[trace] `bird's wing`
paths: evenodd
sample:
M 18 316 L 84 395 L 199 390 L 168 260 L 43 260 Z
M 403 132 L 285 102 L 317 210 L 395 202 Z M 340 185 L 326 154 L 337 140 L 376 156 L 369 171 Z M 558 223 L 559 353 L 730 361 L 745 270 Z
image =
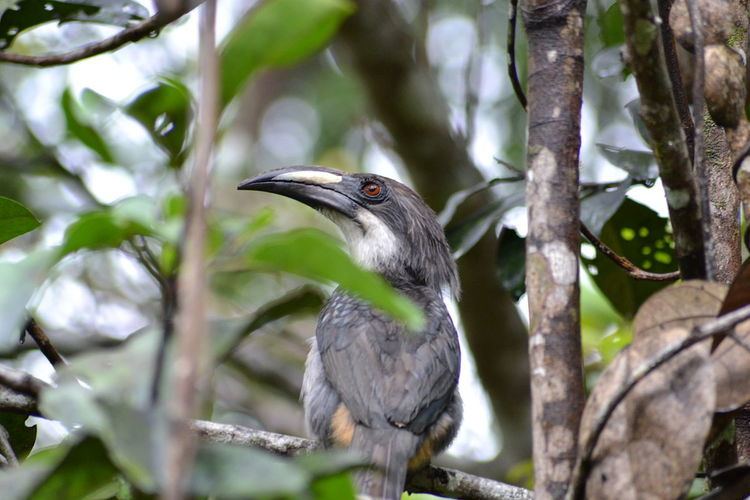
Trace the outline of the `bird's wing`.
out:
M 328 379 L 356 421 L 371 427 L 381 427 L 388 424 L 407 429 L 421 435 L 444 411 L 454 392 L 458 380 L 460 357 L 458 342 L 454 327 L 441 300 L 430 300 L 426 305 L 428 324 L 423 332 L 410 332 L 400 324 L 354 299 L 340 295 L 333 298 L 322 315 L 318 326 L 317 337 L 322 361 Z

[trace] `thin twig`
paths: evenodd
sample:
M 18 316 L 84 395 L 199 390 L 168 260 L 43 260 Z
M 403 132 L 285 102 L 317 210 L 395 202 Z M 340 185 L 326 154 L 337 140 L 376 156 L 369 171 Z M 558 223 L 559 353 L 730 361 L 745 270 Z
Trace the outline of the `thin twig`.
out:
M 169 411 L 170 415 L 170 437 L 165 456 L 165 482 L 161 497 L 165 500 L 181 500 L 184 496 L 184 485 L 192 467 L 196 448 L 194 436 L 190 428 L 190 420 L 200 404 L 202 391 L 200 385 L 209 361 L 206 346 L 208 329 L 206 314 L 207 290 L 207 279 L 205 267 L 206 216 L 206 201 L 209 188 L 211 160 L 218 119 L 218 62 L 216 46 L 216 0 L 208 0 L 201 9 L 199 45 L 200 91 L 199 114 L 197 127 L 195 161 L 190 180 L 189 207 L 186 223 L 184 261 L 181 267 L 178 284 L 178 301 L 180 308 L 177 319 L 175 366 Z
M 167 346 L 171 339 L 174 328 L 174 316 L 177 307 L 176 280 L 175 276 L 165 276 L 159 269 L 159 265 L 155 255 L 150 250 L 144 236 L 128 241 L 136 253 L 139 261 L 160 287 L 162 311 L 162 334 L 156 351 L 150 396 L 151 402 L 153 406 L 158 403 L 166 354 Z
M 672 281 L 680 278 L 680 272 L 678 271 L 667 273 L 654 273 L 643 270 L 624 257 L 619 255 L 601 240 L 581 221 L 580 231 L 595 248 L 628 273 L 629 276 L 637 280 L 664 281 Z
M 516 41 L 517 7 L 518 0 L 511 0 L 509 9 L 508 22 L 507 45 L 508 73 L 514 91 L 520 104 L 525 111 L 527 108 L 527 100 L 522 86 L 519 79 L 516 62 Z
M 44 331 L 33 318 L 30 318 L 26 324 L 24 329 L 34 340 L 42 353 L 49 361 L 53 366 L 66 365 L 66 362 L 52 343 Z
M 170 276 L 165 278 L 165 284 L 162 289 L 162 332 L 157 349 L 151 388 L 151 401 L 152 405 L 156 405 L 159 400 L 166 357 L 167 347 L 173 336 L 174 330 L 174 316 L 177 310 L 178 305 L 177 292 L 177 281 L 175 276 Z
M 713 252 L 713 239 L 711 233 L 711 219 L 708 174 L 704 159 L 704 109 L 705 97 L 704 93 L 705 63 L 703 25 L 700 11 L 695 0 L 687 0 L 688 11 L 690 19 L 695 51 L 695 59 L 692 94 L 693 112 L 693 120 L 695 127 L 693 162 L 698 191 L 702 219 L 701 224 L 705 252 L 706 280 L 714 280 L 715 274 Z
M 39 416 L 38 403 L 38 397 L 26 395 L 0 384 L 0 411 L 19 414 Z
M 0 424 L 0 452 L 6 460 L 7 464 L 12 467 L 17 467 L 19 464 L 18 460 L 9 440 L 9 434 L 7 430 Z
M 197 0 L 185 6 L 183 10 L 174 11 L 167 14 L 159 13 L 142 22 L 121 31 L 111 37 L 98 42 L 91 43 L 65 53 L 41 55 L 28 55 L 6 52 L 0 52 L 0 62 L 6 62 L 16 64 L 40 67 L 46 67 L 70 64 L 88 58 L 107 52 L 116 50 L 128 43 L 135 42 L 146 37 L 151 37 L 158 33 L 160 29 L 178 19 L 200 4 L 204 0 Z
M 593 430 L 583 448 L 583 452 L 579 455 L 573 477 L 573 486 L 570 497 L 577 500 L 585 497 L 585 485 L 593 463 L 593 454 L 599 439 L 611 416 L 619 405 L 628 395 L 638 383 L 655 370 L 688 348 L 714 336 L 724 333 L 738 324 L 750 318 L 750 305 L 745 306 L 692 329 L 690 335 L 675 345 L 667 348 L 633 370 L 630 374 L 630 378 L 599 412 L 594 420 Z
M 675 43 L 673 33 L 670 25 L 668 21 L 673 2 L 673 0 L 658 0 L 658 9 L 659 15 L 662 20 L 660 24 L 662 41 L 667 69 L 672 87 L 672 91 L 684 133 L 689 155 L 692 161 L 694 149 L 694 136 L 695 132 L 692 118 L 690 112 L 689 105 L 683 84 L 677 56 Z
M 39 379 L 25 372 L 17 370 L 4 366 L 0 365 L 0 384 L 23 394 L 30 396 L 38 397 L 41 390 L 48 385 Z

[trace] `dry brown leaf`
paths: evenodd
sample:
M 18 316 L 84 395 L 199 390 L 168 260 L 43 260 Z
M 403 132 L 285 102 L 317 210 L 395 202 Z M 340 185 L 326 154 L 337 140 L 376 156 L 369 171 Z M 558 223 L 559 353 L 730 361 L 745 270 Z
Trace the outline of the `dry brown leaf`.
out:
M 715 376 L 717 396 L 716 410 L 721 412 L 730 411 L 738 408 L 750 400 L 750 321 L 746 321 L 737 326 L 733 337 L 718 339 L 715 345 L 715 350 L 711 355 Z M 746 261 L 731 286 L 721 309 L 721 314 L 725 314 L 733 311 L 750 303 L 750 261 Z
M 645 377 L 631 392 L 612 414 L 594 449 L 594 463 L 586 484 L 587 498 L 598 499 L 660 499 L 677 498 L 688 488 L 700 463 L 703 445 L 710 428 L 714 410 L 715 392 L 712 367 L 709 362 L 710 340 L 687 349 Z M 594 430 L 596 416 L 619 392 L 638 368 L 687 338 L 692 327 L 716 317 L 726 290 L 725 286 L 704 282 L 690 281 L 666 288 L 653 296 L 641 307 L 634 321 L 634 342 L 619 354 L 601 376 L 588 401 L 582 418 L 580 443 L 583 448 Z
M 689 329 L 715 318 L 718 315 L 727 294 L 728 285 L 697 280 L 689 280 L 666 288 L 651 296 L 641 307 L 634 318 L 633 325 L 634 337 L 645 335 L 653 335 L 656 330 L 662 330 L 677 326 Z
M 714 375 L 716 383 L 716 411 L 723 412 L 735 410 L 750 400 L 750 321 L 745 321 L 736 327 L 734 336 L 725 338 L 710 357 L 713 364 Z

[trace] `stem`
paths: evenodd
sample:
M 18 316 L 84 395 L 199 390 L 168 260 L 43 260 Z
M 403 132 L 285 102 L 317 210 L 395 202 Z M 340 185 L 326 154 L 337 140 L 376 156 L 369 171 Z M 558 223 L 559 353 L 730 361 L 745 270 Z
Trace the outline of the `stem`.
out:
M 161 497 L 166 500 L 181 500 L 184 496 L 184 487 L 194 459 L 196 448 L 194 435 L 190 427 L 190 419 L 199 406 L 201 392 L 199 384 L 207 370 L 204 365 L 208 362 L 205 346 L 207 333 L 206 304 L 207 300 L 205 263 L 206 209 L 205 202 L 209 185 L 212 148 L 216 132 L 218 112 L 218 67 L 215 38 L 216 0 L 207 0 L 201 11 L 199 53 L 201 97 L 197 127 L 195 162 L 191 177 L 189 198 L 190 208 L 187 216 L 184 261 L 180 272 L 178 289 L 180 310 L 177 319 L 176 354 L 174 368 L 174 378 L 169 410 L 170 420 L 170 438 L 167 444 L 165 470 L 165 482 Z
M 33 338 L 40 350 L 53 366 L 66 365 L 67 363 L 57 350 L 43 330 L 33 318 L 30 318 L 24 328 L 25 331 Z
M 107 52 L 116 50 L 129 43 L 138 41 L 146 37 L 152 36 L 162 28 L 178 19 L 199 5 L 204 0 L 196 0 L 189 5 L 182 9 L 167 13 L 159 13 L 140 23 L 125 29 L 111 37 L 101 41 L 88 44 L 76 49 L 60 54 L 36 55 L 27 55 L 0 51 L 0 62 L 6 62 L 16 64 L 43 67 L 66 65 Z
M 640 268 L 624 257 L 619 255 L 595 235 L 585 224 L 581 223 L 581 232 L 592 245 L 599 251 L 628 273 L 629 276 L 637 280 L 664 281 L 673 281 L 680 278 L 679 271 L 667 273 L 651 273 Z
M 527 108 L 527 100 L 519 78 L 516 62 L 516 35 L 517 13 L 517 4 L 518 0 L 510 0 L 508 20 L 507 47 L 508 69 L 508 74 L 515 94 L 520 104 L 525 111 Z

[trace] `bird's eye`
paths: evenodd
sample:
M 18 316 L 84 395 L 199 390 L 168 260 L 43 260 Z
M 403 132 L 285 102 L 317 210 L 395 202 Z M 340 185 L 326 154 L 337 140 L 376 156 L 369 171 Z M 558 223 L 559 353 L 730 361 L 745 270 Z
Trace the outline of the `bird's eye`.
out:
M 380 195 L 382 191 L 382 187 L 378 183 L 374 182 L 367 182 L 361 187 L 361 191 L 365 196 L 369 197 L 374 198 Z

